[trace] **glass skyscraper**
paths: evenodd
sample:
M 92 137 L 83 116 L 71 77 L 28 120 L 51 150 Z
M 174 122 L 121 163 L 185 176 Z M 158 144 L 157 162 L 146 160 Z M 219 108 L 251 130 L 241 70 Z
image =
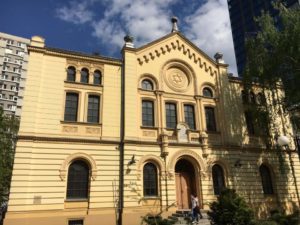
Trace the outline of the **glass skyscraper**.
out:
M 235 52 L 237 64 L 238 72 L 239 76 L 241 76 L 246 63 L 245 38 L 250 35 L 254 35 L 258 29 L 255 23 L 254 18 L 260 16 L 262 11 L 268 12 L 274 17 L 276 17 L 278 13 L 273 7 L 272 3 L 275 0 L 228 0 L 228 5 L 231 23 L 232 32 Z M 285 0 L 284 3 L 287 7 L 292 7 L 300 4 L 300 0 Z

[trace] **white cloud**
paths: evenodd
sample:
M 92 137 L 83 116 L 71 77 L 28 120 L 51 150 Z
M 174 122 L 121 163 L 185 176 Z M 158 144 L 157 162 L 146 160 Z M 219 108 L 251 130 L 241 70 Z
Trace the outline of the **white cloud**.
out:
M 231 30 L 227 2 L 226 0 L 207 0 L 202 4 L 198 1 L 192 1 L 192 9 L 189 5 L 185 6 L 180 0 L 84 0 L 80 3 L 72 1 L 69 8 L 63 7 L 57 11 L 61 13 L 60 18 L 66 21 L 79 24 L 87 23 L 93 27 L 93 35 L 105 46 L 109 45 L 110 51 L 119 51 L 124 44 L 123 37 L 127 34 L 131 34 L 135 39 L 135 45 L 140 46 L 170 33 L 171 29 L 170 17 L 173 15 L 171 8 L 176 8 L 176 4 L 180 5 L 180 16 L 185 12 L 189 12 L 180 17 L 179 28 L 183 33 L 186 36 L 200 48 L 210 56 L 213 57 L 216 52 L 223 52 L 225 61 L 230 65 L 229 70 L 236 74 L 236 66 L 232 40 Z M 103 8 L 97 20 L 93 16 L 91 9 L 95 1 L 101 2 Z
M 56 10 L 56 13 L 57 17 L 67 22 L 70 22 L 76 24 L 82 24 L 92 21 L 94 15 L 93 12 L 88 9 L 89 4 L 88 3 L 90 2 L 85 1 L 80 3 L 76 1 L 71 1 L 69 4 L 69 6 L 65 6 Z
M 105 2 L 107 3 L 103 18 L 99 21 L 93 23 L 94 35 L 99 38 L 102 42 L 106 42 L 110 40 L 114 40 L 113 44 L 117 44 L 120 48 L 124 43 L 123 38 L 125 33 L 129 33 L 135 37 L 135 43 L 137 46 L 154 40 L 170 32 L 170 21 L 169 23 L 171 12 L 167 8 L 171 5 L 176 3 L 176 1 L 168 0 L 151 0 L 153 1 L 145 0 L 113 0 Z M 115 35 L 121 36 L 121 38 L 116 38 Z M 111 28 L 111 24 L 117 25 Z M 117 21 L 118 25 L 114 22 Z M 106 28 L 107 25 L 110 28 Z
M 227 2 L 226 0 L 208 0 L 193 13 L 193 14 L 186 17 L 185 21 L 189 26 L 185 29 L 187 37 L 209 55 L 213 57 L 216 52 L 221 52 L 224 54 L 224 58 L 225 62 L 229 64 L 229 70 L 235 74 L 237 74 L 235 58 L 233 44 L 232 39 L 231 28 L 228 9 Z

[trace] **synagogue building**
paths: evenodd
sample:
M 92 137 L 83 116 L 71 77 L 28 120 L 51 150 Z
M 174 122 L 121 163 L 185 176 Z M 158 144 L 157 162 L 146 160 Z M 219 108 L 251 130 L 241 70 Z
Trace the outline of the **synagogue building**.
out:
M 267 139 L 256 128 L 253 115 L 248 111 L 249 104 L 259 105 L 264 101 L 269 101 L 267 91 L 255 85 L 249 95 L 244 93 L 241 79 L 228 75 L 228 66 L 219 52 L 212 59 L 177 30 L 176 19 L 173 19 L 173 32 L 136 49 L 132 37 L 126 35 L 121 59 L 87 54 L 47 47 L 43 38 L 35 36 L 28 47 L 29 55 L 26 88 L 24 94 L 21 121 L 16 151 L 8 208 L 4 225 L 22 224 L 38 225 L 107 224 L 139 225 L 143 216 L 160 214 L 167 217 L 177 210 L 190 210 L 190 194 L 198 195 L 201 209 L 208 210 L 211 202 L 215 200 L 224 187 L 234 188 L 254 210 L 257 217 L 264 218 L 274 209 L 283 209 L 288 213 L 299 207 L 299 181 L 300 169 L 299 160 L 293 145 L 283 148 L 276 145 L 276 138 Z M 289 119 L 277 109 L 273 109 L 278 115 L 272 119 L 280 135 L 292 137 Z M 278 98 L 283 94 L 280 88 Z

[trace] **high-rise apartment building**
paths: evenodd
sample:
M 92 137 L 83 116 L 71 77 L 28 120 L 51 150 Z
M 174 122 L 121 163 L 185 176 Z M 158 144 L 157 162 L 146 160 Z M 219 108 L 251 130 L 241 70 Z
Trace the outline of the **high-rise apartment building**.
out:
M 1 73 L 0 78 L 0 105 L 3 109 L 5 114 L 14 114 L 19 117 L 21 115 L 23 96 L 25 86 L 27 66 L 28 57 L 27 46 L 31 40 L 11 35 L 0 32 L 0 69 Z
M 278 16 L 278 12 L 273 8 L 273 4 L 274 0 L 228 0 L 228 5 L 230 16 L 232 32 L 235 52 L 238 70 L 238 74 L 241 75 L 245 66 L 246 61 L 245 42 L 245 38 L 249 35 L 255 34 L 259 30 L 255 22 L 255 17 L 260 16 L 262 11 L 268 12 L 274 17 Z M 284 3 L 287 7 L 293 7 L 300 4 L 300 0 L 285 0 Z

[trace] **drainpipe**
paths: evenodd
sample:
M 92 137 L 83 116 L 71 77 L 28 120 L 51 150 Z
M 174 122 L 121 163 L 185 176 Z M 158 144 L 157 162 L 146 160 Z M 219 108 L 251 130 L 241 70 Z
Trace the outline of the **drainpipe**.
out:
M 124 47 L 122 51 L 122 58 L 123 64 L 122 62 L 121 81 L 121 105 L 120 126 L 120 137 L 119 152 L 120 156 L 119 173 L 119 201 L 118 216 L 117 225 L 122 225 L 123 223 L 123 219 L 124 197 L 124 151 L 125 129 L 125 52 L 124 48 L 133 48 L 133 38 L 128 35 L 127 34 L 124 38 L 125 43 Z
M 123 55 L 121 71 L 121 102 L 120 129 L 120 133 L 119 154 L 120 159 L 119 166 L 119 195 L 118 208 L 118 212 L 117 225 L 122 225 L 123 221 L 122 220 L 123 216 L 124 198 L 124 148 L 124 133 L 125 133 L 124 129 L 125 123 L 124 119 L 125 115 L 125 110 L 124 105 L 125 99 L 124 94 L 125 96 L 125 87 L 124 83 L 125 83 L 124 69 L 125 65 L 124 54 Z
M 124 58 L 123 60 L 123 64 L 121 74 L 121 106 L 120 125 L 120 134 L 119 153 L 120 160 L 119 165 L 119 193 L 118 210 L 118 214 L 117 225 L 122 225 L 123 210 L 124 204 L 124 155 L 124 124 L 125 126 L 124 116 L 125 112 L 124 105 L 125 97 L 124 99 L 125 90 L 124 79 L 125 81 L 124 72 Z

